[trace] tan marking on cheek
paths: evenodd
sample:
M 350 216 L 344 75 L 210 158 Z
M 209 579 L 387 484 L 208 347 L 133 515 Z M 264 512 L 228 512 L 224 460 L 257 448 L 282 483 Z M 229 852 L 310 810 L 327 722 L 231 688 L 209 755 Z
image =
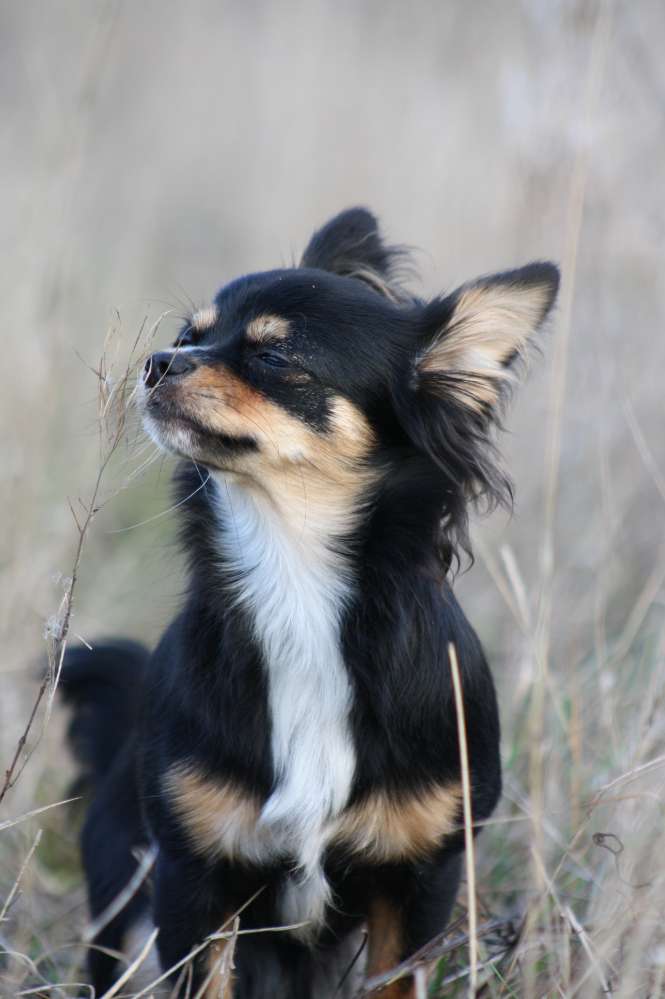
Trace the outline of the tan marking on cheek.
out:
M 332 400 L 330 416 L 332 447 L 338 449 L 341 455 L 348 459 L 358 459 L 366 457 L 375 442 L 375 436 L 364 414 L 352 403 L 347 399 L 341 396 L 337 396 Z
M 268 459 L 276 460 L 281 456 L 296 461 L 310 450 L 312 434 L 304 424 L 273 403 L 226 368 L 202 366 L 189 375 L 180 390 L 180 400 L 187 410 L 212 432 L 236 436 L 252 437 L 262 446 Z
M 329 475 L 335 474 L 337 465 L 358 461 L 367 455 L 374 441 L 374 436 L 363 414 L 347 400 L 338 395 L 331 404 L 330 431 L 324 434 L 312 430 L 302 421 L 268 399 L 225 367 L 200 366 L 184 382 L 178 392 L 179 400 L 187 411 L 211 431 L 229 435 L 253 437 L 263 448 L 267 460 L 277 465 L 283 461 L 306 465 L 310 463 Z
M 243 840 L 253 836 L 260 811 L 258 801 L 230 783 L 215 782 L 199 772 L 182 765 L 175 765 L 167 771 L 164 780 L 164 789 L 175 812 L 186 831 L 193 849 L 200 854 L 236 856 L 243 844 Z
M 459 826 L 462 793 L 459 783 L 444 787 L 437 787 L 401 801 L 392 799 L 385 793 L 376 794 L 349 809 L 341 817 L 333 840 L 353 852 L 361 854 L 377 862 L 388 862 L 423 857 L 435 850 L 446 836 L 455 831 Z
M 345 398 L 337 397 L 331 402 L 330 425 L 326 431 L 318 432 L 265 397 L 225 367 L 198 367 L 178 388 L 178 401 L 183 410 L 211 432 L 238 437 L 251 437 L 258 445 L 258 451 L 229 458 L 228 470 L 243 478 L 246 485 L 268 495 L 298 537 L 304 532 L 343 533 L 353 528 L 361 511 L 363 497 L 380 474 L 364 462 L 374 443 L 374 436 L 363 414 Z
M 275 418 L 275 433 L 280 434 L 279 461 L 270 465 L 257 459 L 256 479 L 279 507 L 285 522 L 290 525 L 295 537 L 302 537 L 305 530 L 310 538 L 332 534 L 342 535 L 354 529 L 364 510 L 364 497 L 368 496 L 379 475 L 378 471 L 367 464 L 366 459 L 374 443 L 374 437 L 363 415 L 343 398 L 333 400 L 329 429 L 323 433 L 311 430 L 295 418 L 287 417 L 284 424 Z
M 281 317 L 274 315 L 262 315 L 251 320 L 246 328 L 246 335 L 248 339 L 258 343 L 267 343 L 273 341 L 285 340 L 289 335 L 290 329 L 288 321 Z
M 203 331 L 214 326 L 218 317 L 218 311 L 216 306 L 212 305 L 196 311 L 189 322 L 192 329 L 199 331 Z

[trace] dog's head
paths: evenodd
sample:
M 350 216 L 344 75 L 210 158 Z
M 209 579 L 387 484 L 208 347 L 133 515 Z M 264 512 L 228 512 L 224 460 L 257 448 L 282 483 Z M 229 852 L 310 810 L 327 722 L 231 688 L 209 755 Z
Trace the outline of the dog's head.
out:
M 467 502 L 483 496 L 495 501 L 509 497 L 509 486 L 496 461 L 490 435 L 529 343 L 552 307 L 558 289 L 558 270 L 550 263 L 538 263 L 468 283 L 447 296 L 425 303 L 406 296 L 395 276 L 402 254 L 382 241 L 375 217 L 361 208 L 341 213 L 313 236 L 298 267 L 250 275 L 223 287 L 211 306 L 193 315 L 172 348 L 150 356 L 141 379 L 140 403 L 147 429 L 161 446 L 221 474 L 235 478 L 287 505 L 301 493 L 314 509 L 317 496 L 359 510 L 374 496 L 392 491 L 408 504 L 422 497 L 427 509 L 435 506 L 451 534 L 464 532 Z

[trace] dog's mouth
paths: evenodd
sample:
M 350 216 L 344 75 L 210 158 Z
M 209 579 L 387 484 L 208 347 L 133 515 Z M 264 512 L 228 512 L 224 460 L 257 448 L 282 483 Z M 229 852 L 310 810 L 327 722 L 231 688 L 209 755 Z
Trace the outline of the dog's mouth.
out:
M 186 391 L 180 385 L 170 383 L 148 388 L 140 381 L 137 399 L 145 430 L 155 443 L 164 450 L 180 457 L 188 458 L 221 470 L 227 469 L 236 456 L 256 451 L 258 447 L 256 440 L 250 436 L 227 433 L 207 425 L 202 417 L 188 403 Z

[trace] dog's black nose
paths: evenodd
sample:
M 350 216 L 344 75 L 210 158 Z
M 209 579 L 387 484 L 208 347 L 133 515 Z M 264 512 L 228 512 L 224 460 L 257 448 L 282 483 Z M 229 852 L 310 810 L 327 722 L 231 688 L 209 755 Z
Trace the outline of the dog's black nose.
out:
M 149 388 L 153 388 L 160 382 L 170 377 L 183 374 L 193 369 L 195 365 L 184 351 L 160 351 L 150 356 L 146 362 L 143 373 L 144 384 Z

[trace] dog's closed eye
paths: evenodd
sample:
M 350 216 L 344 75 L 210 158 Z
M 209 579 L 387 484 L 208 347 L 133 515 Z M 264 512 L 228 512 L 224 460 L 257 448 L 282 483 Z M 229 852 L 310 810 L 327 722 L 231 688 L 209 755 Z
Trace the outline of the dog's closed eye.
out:
M 290 359 L 280 352 L 273 350 L 266 350 L 254 355 L 254 359 L 269 367 L 278 368 L 287 368 L 292 366 Z

